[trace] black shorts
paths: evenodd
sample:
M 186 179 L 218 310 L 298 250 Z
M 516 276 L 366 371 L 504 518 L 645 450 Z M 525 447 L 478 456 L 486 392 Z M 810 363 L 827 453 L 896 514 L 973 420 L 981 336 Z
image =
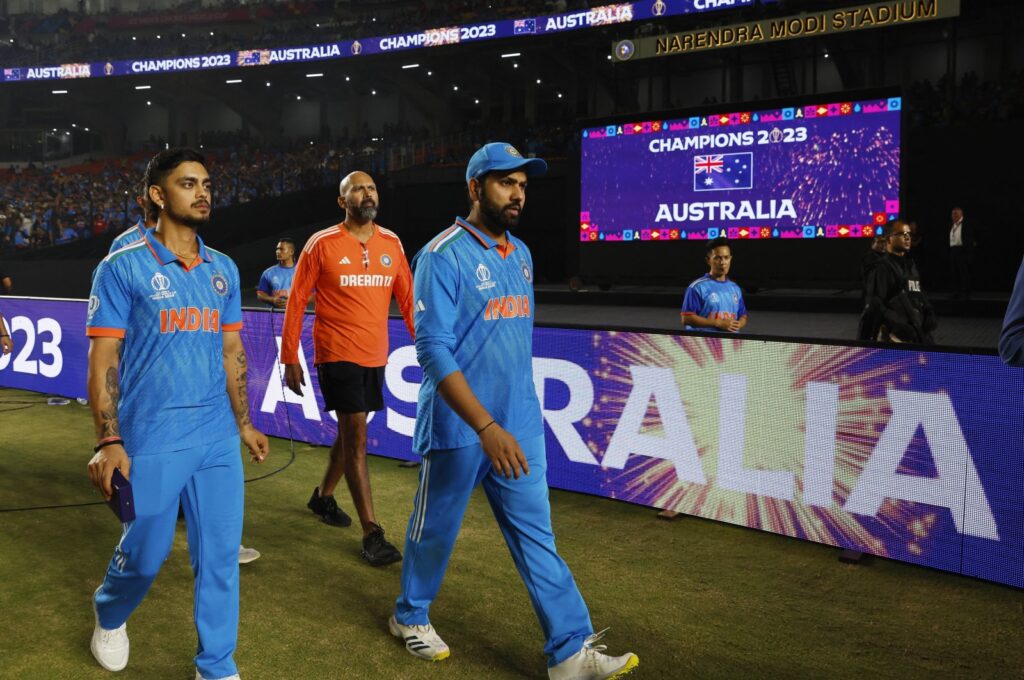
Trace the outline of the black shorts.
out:
M 384 367 L 365 367 L 349 362 L 331 362 L 316 365 L 321 392 L 323 396 L 326 411 L 334 411 L 338 414 L 364 413 L 381 410 L 384 406 L 383 397 Z

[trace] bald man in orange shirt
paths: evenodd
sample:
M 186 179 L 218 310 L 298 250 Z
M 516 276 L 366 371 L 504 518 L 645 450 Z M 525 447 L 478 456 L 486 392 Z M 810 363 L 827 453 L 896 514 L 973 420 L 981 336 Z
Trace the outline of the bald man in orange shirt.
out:
M 321 485 L 315 489 L 307 506 L 327 524 L 347 527 L 352 521 L 338 506 L 332 494 L 344 475 L 363 529 L 363 558 L 374 567 L 401 561 L 401 552 L 387 541 L 375 515 L 366 460 L 367 412 L 383 409 L 383 376 L 388 354 L 388 313 L 392 295 L 396 299 L 410 334 L 414 335 L 412 312 L 412 276 L 398 235 L 374 223 L 380 205 L 376 187 L 370 175 L 356 171 L 341 180 L 338 204 L 345 212 L 345 221 L 311 235 L 299 257 L 285 314 L 281 354 L 286 383 L 293 392 L 301 395 L 305 379 L 298 358 L 303 317 L 310 294 L 315 288 L 317 297 L 313 331 L 314 359 L 326 411 L 336 411 L 339 429 Z

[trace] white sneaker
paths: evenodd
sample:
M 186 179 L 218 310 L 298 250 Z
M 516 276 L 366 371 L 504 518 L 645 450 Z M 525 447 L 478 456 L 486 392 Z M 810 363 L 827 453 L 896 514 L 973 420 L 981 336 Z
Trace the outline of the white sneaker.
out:
M 239 564 L 248 564 L 260 558 L 261 554 L 257 549 L 247 548 L 243 545 L 239 546 L 238 560 Z
M 239 674 L 235 674 L 218 680 L 240 680 Z M 196 671 L 195 680 L 205 680 L 197 669 Z
M 126 667 L 129 656 L 129 641 L 126 631 L 126 624 L 122 624 L 118 629 L 108 630 L 101 627 L 96 609 L 94 592 L 93 603 L 95 626 L 90 645 L 90 649 L 97 662 L 105 669 L 111 671 L 120 671 Z
M 618 657 L 612 657 L 603 653 L 606 645 L 594 645 L 602 639 L 608 628 L 587 637 L 581 650 L 555 666 L 548 668 L 549 680 L 609 680 L 622 677 L 634 670 L 639 664 L 639 658 L 631 652 Z
M 450 650 L 446 643 L 439 637 L 431 625 L 415 625 L 409 626 L 398 623 L 393 614 L 389 619 L 389 631 L 393 636 L 403 639 L 407 650 L 416 657 L 432 661 L 440 661 L 450 656 Z

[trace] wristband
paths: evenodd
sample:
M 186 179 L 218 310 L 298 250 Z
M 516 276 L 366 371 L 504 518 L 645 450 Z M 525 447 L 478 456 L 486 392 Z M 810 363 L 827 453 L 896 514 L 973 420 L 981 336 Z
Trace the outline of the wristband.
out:
M 490 421 L 484 426 L 478 430 L 476 430 L 476 434 L 479 435 L 491 425 L 495 424 L 495 422 L 493 419 Z
M 120 437 L 109 437 L 100 441 L 94 448 L 94 453 L 98 453 L 104 447 L 117 444 L 123 446 L 124 442 Z

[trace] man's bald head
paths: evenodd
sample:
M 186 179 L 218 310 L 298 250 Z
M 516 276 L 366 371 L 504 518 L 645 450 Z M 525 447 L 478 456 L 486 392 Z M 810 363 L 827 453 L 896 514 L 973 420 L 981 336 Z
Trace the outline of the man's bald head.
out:
M 340 181 L 338 203 L 341 208 L 346 211 L 346 219 L 361 224 L 371 222 L 376 218 L 379 208 L 379 199 L 374 181 L 370 175 L 361 171 L 354 171 Z

